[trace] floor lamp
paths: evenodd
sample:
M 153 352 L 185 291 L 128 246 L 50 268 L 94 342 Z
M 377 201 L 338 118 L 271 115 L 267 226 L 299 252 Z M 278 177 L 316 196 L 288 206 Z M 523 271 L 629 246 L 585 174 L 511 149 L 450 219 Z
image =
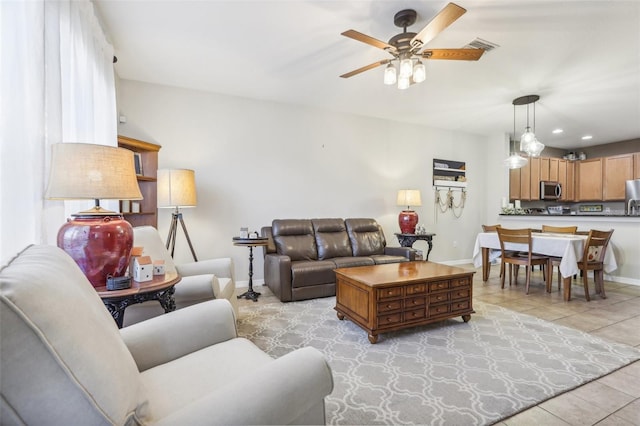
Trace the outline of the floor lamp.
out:
M 179 222 L 185 235 L 194 260 L 198 261 L 181 213 L 179 208 L 190 207 L 195 207 L 197 203 L 195 180 L 195 171 L 186 169 L 160 169 L 157 176 L 158 184 L 158 208 L 174 208 L 172 215 L 172 220 L 166 244 L 167 249 L 171 248 L 171 255 L 173 258 L 177 232 L 178 222 Z

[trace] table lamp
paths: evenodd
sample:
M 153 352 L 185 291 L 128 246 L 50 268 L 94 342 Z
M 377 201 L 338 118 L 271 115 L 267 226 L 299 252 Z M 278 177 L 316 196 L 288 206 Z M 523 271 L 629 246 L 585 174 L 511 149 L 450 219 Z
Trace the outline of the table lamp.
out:
M 397 197 L 397 206 L 407 206 L 406 210 L 401 211 L 398 218 L 401 233 L 406 234 L 414 234 L 419 218 L 418 214 L 409 208 L 412 206 L 421 206 L 421 196 L 419 190 L 408 190 L 399 190 Z
M 183 230 L 193 257 L 194 261 L 198 261 L 179 207 L 195 207 L 197 203 L 195 180 L 195 171 L 187 169 L 159 169 L 157 175 L 157 199 L 159 208 L 176 208 L 172 214 L 172 220 L 166 244 L 167 250 L 171 245 L 171 255 L 173 258 L 177 231 L 177 225 L 179 221 Z
M 60 229 L 57 236 L 57 245 L 72 257 L 94 287 L 106 286 L 107 276 L 120 277 L 124 275 L 128 266 L 131 249 L 133 245 L 133 229 L 120 213 L 103 209 L 99 203 L 99 199 L 128 200 L 139 200 L 143 198 L 138 185 L 135 172 L 133 152 L 122 148 L 102 145 L 78 143 L 60 143 L 52 145 L 52 152 L 50 174 L 45 197 L 52 200 L 74 200 L 91 199 L 95 200 L 95 206 L 91 209 L 74 214 Z

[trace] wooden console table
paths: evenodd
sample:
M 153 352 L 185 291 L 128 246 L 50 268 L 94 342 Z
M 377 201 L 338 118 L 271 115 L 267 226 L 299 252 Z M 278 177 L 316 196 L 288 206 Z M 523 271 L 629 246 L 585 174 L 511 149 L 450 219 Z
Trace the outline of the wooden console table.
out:
M 403 247 L 408 247 L 412 248 L 413 244 L 418 240 L 423 240 L 427 242 L 428 246 L 428 250 L 425 258 L 428 262 L 430 252 L 432 251 L 432 239 L 437 234 L 433 233 L 419 234 L 415 234 L 395 233 L 400 245 Z
M 377 342 L 380 333 L 426 324 L 454 317 L 461 316 L 464 322 L 468 322 L 473 311 L 472 304 L 472 282 L 474 271 L 432 262 L 417 261 L 400 263 L 336 269 L 336 304 L 335 309 L 340 320 L 348 318 L 368 332 L 368 339 L 373 344 Z

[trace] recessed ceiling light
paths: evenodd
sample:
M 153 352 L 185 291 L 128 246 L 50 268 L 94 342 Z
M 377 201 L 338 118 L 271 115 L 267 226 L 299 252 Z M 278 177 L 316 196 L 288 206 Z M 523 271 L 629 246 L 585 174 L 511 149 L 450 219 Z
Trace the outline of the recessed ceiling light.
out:
M 563 129 L 557 128 L 559 129 L 555 129 L 551 132 L 554 134 L 558 134 L 563 133 Z
M 583 140 L 588 140 L 592 139 L 593 136 L 589 135 L 586 135 L 581 138 Z

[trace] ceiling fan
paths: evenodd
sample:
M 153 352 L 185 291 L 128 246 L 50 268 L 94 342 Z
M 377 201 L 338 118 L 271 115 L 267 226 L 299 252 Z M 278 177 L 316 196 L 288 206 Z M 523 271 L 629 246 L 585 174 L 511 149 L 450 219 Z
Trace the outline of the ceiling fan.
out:
M 384 50 L 390 54 L 393 58 L 381 60 L 344 74 L 339 77 L 348 78 L 386 64 L 384 84 L 394 84 L 398 81 L 398 88 L 407 89 L 411 83 L 418 83 L 425 80 L 425 68 L 420 59 L 463 60 L 477 61 L 482 55 L 485 50 L 476 48 L 442 49 L 430 49 L 420 50 L 429 42 L 466 12 L 465 9 L 453 3 L 448 3 L 419 33 L 407 32 L 407 27 L 415 23 L 417 16 L 416 10 L 410 9 L 400 10 L 394 17 L 394 25 L 403 28 L 403 32 L 392 37 L 387 43 L 354 30 L 346 30 L 342 35 Z M 391 62 L 399 61 L 399 74 Z

